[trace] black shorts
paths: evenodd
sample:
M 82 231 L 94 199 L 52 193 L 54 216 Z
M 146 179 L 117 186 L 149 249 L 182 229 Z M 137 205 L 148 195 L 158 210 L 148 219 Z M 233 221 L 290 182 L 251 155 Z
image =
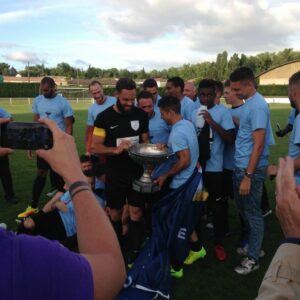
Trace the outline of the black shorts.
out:
M 37 168 L 39 169 L 46 170 L 44 171 L 51 169 L 50 165 L 43 159 L 38 156 L 37 157 Z
M 232 199 L 234 198 L 233 189 L 233 177 L 232 179 L 233 172 L 232 170 L 224 169 L 223 172 L 223 192 L 225 197 L 230 197 Z
M 204 182 L 204 186 L 208 192 L 209 194 L 209 199 L 213 201 L 223 196 L 223 172 L 204 172 L 204 176 L 203 178 Z
M 136 203 L 136 199 L 134 193 L 133 194 L 132 184 L 130 181 L 126 184 L 119 184 L 119 182 L 107 176 L 106 179 L 105 188 L 104 192 L 106 200 L 107 206 L 112 209 L 121 209 L 127 202 L 130 206 L 132 202 Z
M 107 206 L 112 209 L 121 209 L 127 202 L 129 206 L 140 207 L 145 207 L 145 204 L 148 203 L 154 204 L 155 203 L 170 191 L 169 186 L 171 179 L 167 180 L 162 190 L 156 193 L 144 193 L 138 192 L 133 190 L 132 186 L 132 182 L 128 182 L 127 185 L 121 184 L 116 180 L 111 179 L 110 176 L 106 177 L 105 190 L 105 195 Z

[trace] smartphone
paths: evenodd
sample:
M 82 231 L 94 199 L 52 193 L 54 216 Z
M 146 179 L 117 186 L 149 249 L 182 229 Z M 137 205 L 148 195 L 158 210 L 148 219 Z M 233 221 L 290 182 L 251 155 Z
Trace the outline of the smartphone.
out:
M 279 123 L 277 121 L 276 126 L 279 132 L 280 130 L 281 132 L 281 128 Z
M 0 143 L 1 147 L 16 149 L 36 150 L 39 149 L 49 149 L 53 147 L 53 138 L 52 133 L 47 126 L 37 122 L 10 122 L 1 125 L 1 130 Z

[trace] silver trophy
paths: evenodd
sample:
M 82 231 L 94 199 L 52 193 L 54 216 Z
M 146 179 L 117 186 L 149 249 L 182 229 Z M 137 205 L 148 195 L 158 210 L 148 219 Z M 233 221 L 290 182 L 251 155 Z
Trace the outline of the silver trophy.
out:
M 133 190 L 144 193 L 151 193 L 159 191 L 159 187 L 158 184 L 154 183 L 151 177 L 151 173 L 156 165 L 160 164 L 169 158 L 170 155 L 172 155 L 166 147 L 162 148 L 154 144 L 133 144 L 128 150 L 129 156 L 136 162 L 142 165 L 144 169 L 144 174 L 133 182 Z

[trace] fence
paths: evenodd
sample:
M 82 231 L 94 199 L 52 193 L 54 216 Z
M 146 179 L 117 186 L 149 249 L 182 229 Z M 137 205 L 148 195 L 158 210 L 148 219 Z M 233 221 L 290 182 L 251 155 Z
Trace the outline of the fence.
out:
M 0 105 L 1 107 L 1 103 L 10 104 L 10 105 L 14 105 L 23 104 L 21 105 L 28 104 L 32 104 L 34 98 L 28 98 L 0 98 Z M 92 98 L 84 98 L 76 97 L 74 98 L 68 98 L 68 99 L 71 103 L 75 103 L 80 104 L 78 103 L 84 104 L 88 104 L 88 103 L 92 104 L 94 103 L 94 99 Z M 288 104 L 290 103 L 288 98 L 278 97 L 267 98 L 266 96 L 265 100 L 266 98 L 267 103 Z
M 1 105 L 1 104 L 18 105 L 22 105 L 26 104 L 31 105 L 34 99 L 34 97 L 30 98 L 30 97 L 26 98 L 0 98 L 0 107 Z M 91 104 L 95 103 L 93 98 L 70 98 L 72 99 L 67 99 L 72 103 Z

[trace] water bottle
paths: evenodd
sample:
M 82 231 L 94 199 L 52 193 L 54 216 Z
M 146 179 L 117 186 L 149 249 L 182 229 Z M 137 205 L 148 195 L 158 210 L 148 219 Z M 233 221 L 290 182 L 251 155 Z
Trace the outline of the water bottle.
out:
M 198 109 L 196 121 L 196 126 L 198 130 L 200 130 L 204 127 L 205 121 L 203 117 L 203 115 L 199 114 L 204 111 L 207 111 L 207 106 L 203 105 L 201 105 L 199 109 Z

